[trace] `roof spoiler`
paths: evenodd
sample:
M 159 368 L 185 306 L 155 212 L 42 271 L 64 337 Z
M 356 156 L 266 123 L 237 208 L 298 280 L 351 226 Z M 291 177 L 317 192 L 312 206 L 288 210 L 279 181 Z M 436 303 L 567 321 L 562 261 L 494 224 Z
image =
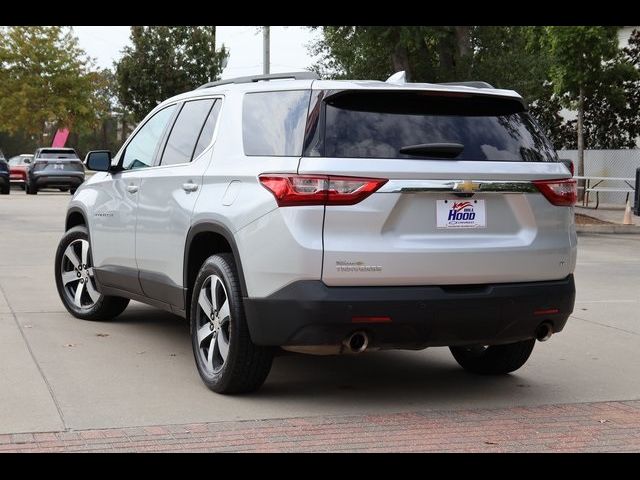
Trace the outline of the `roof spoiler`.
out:
M 495 88 L 490 84 L 483 81 L 467 81 L 463 82 L 450 82 L 438 83 L 438 85 L 443 85 L 462 86 L 478 88 Z M 406 83 L 406 71 L 399 71 L 390 76 L 385 82 L 386 83 L 396 84 L 401 85 Z

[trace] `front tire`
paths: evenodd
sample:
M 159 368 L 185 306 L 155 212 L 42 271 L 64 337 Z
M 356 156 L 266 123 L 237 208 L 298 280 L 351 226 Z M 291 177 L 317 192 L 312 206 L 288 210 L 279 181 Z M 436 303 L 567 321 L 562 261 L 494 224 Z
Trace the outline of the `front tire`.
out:
M 86 320 L 110 320 L 124 311 L 129 303 L 129 299 L 119 297 L 103 295 L 97 291 L 93 269 L 92 258 L 87 228 L 83 226 L 76 226 L 67 231 L 60 241 L 55 258 L 55 270 L 56 284 L 59 295 L 66 309 L 75 317 Z
M 524 365 L 532 352 L 536 339 L 531 339 L 524 341 L 502 345 L 486 346 L 450 347 L 450 350 L 458 363 L 466 370 L 474 373 L 486 375 L 497 375 L 510 373 L 518 369 Z
M 197 276 L 193 289 L 190 310 L 190 318 L 192 346 L 197 369 L 204 383 L 212 390 L 221 394 L 244 393 L 257 390 L 265 381 L 271 368 L 274 348 L 258 346 L 251 341 L 242 303 L 241 291 L 233 257 L 227 253 L 210 256 L 202 266 Z

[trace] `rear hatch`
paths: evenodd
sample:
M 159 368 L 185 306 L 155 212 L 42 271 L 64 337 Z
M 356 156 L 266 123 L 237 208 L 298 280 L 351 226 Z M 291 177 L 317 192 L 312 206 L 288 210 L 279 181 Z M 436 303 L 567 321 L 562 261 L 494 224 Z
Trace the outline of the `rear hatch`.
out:
M 76 175 L 80 172 L 84 174 L 84 167 L 80 159 L 72 153 L 63 152 L 56 152 L 52 150 L 40 153 L 33 163 L 33 172 L 42 172 L 51 175 L 67 175 L 74 172 Z
M 575 185 L 566 166 L 558 161 L 556 153 L 518 99 L 471 93 L 448 93 L 425 91 L 390 91 L 352 90 L 320 92 L 324 99 L 318 103 L 317 124 L 299 165 L 299 175 L 368 178 L 387 180 L 374 193 L 352 205 L 327 204 L 323 232 L 324 253 L 322 279 L 328 285 L 460 285 L 562 279 L 574 270 L 576 241 L 572 206 L 575 201 Z

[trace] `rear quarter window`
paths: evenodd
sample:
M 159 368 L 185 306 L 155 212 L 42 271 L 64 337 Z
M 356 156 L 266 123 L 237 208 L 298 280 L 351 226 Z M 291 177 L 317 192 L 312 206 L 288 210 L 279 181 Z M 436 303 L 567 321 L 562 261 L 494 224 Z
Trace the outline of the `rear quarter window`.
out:
M 304 137 L 305 125 L 310 96 L 310 90 L 302 91 L 281 91 L 246 93 L 243 102 L 243 142 L 245 155 L 252 156 L 301 156 Z

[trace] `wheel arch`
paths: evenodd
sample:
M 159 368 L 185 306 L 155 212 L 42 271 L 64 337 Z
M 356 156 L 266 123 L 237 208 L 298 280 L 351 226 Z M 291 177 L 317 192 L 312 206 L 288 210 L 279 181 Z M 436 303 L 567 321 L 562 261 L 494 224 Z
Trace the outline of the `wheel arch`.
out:
M 211 221 L 201 221 L 191 226 L 186 238 L 183 267 L 183 281 L 185 296 L 185 306 L 190 304 L 190 290 L 202 263 L 208 257 L 217 253 L 231 253 L 235 261 L 239 279 L 242 297 L 247 297 L 247 289 L 240 255 L 232 232 L 222 224 Z
M 83 225 L 88 229 L 88 223 L 86 215 L 83 210 L 79 207 L 71 207 L 67 212 L 65 223 L 65 232 L 72 228 L 76 226 Z

